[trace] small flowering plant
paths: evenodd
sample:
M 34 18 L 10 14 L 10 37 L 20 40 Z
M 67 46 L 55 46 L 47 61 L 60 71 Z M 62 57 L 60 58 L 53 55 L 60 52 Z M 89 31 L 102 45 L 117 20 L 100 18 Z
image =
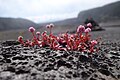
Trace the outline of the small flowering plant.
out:
M 41 32 L 43 33 L 37 32 L 35 34 L 35 29 L 34 27 L 30 27 L 29 30 L 29 32 L 31 32 L 33 37 L 30 42 L 30 40 L 28 40 L 24 41 L 22 36 L 20 36 L 18 37 L 18 41 L 24 46 L 28 46 L 32 47 L 32 46 L 34 47 L 36 45 L 40 47 L 44 47 L 48 46 L 52 49 L 55 50 L 76 51 L 82 51 L 82 52 L 86 51 L 91 53 L 96 51 L 99 50 L 94 47 L 99 43 L 99 39 L 93 40 L 91 40 L 91 35 L 89 34 L 91 31 L 92 26 L 91 23 L 89 23 L 86 25 L 87 27 L 86 29 L 85 26 L 82 25 L 78 26 L 77 31 L 76 29 L 76 33 L 72 34 L 68 33 L 68 31 L 62 34 L 58 34 L 60 35 L 58 36 L 53 35 L 52 30 L 52 28 L 55 26 L 52 24 L 46 25 L 46 27 L 49 31 L 49 35 L 47 32 L 48 31 Z

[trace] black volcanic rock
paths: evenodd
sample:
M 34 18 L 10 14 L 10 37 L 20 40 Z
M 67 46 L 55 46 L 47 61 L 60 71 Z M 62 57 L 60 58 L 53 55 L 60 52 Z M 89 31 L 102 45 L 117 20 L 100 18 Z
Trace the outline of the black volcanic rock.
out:
M 108 70 L 104 69 L 99 69 L 98 71 L 107 76 L 111 75 L 110 74 L 110 72 Z
M 79 61 L 84 62 L 88 62 L 89 60 L 88 56 L 84 55 L 80 55 L 79 57 Z
M 91 54 L 91 56 L 85 52 L 75 51 L 68 51 L 50 50 L 50 48 L 35 48 L 25 47 L 19 44 L 8 45 L 7 46 L 7 42 L 9 44 L 9 42 L 5 41 L 3 46 L 1 41 L 0 48 L 0 79 L 3 80 L 17 80 L 19 75 L 19 80 L 46 80 L 44 79 L 51 80 L 62 80 L 60 79 L 67 80 L 108 80 L 110 79 L 115 80 L 119 80 L 120 78 L 120 71 L 119 73 L 120 67 L 120 59 L 115 57 L 119 57 L 119 55 L 115 55 L 113 54 L 119 52 L 119 49 L 115 48 L 114 51 L 115 51 L 112 55 L 111 52 L 112 48 L 113 47 L 108 47 L 108 43 L 101 44 L 99 47 L 102 48 L 98 52 Z M 113 46 L 113 44 L 113 43 L 117 43 L 114 46 L 117 47 L 120 45 L 120 42 L 113 42 L 109 42 L 110 46 Z M 111 55 L 112 56 L 116 56 L 113 58 L 107 58 L 107 54 Z M 109 48 L 109 50 L 108 51 L 104 51 L 104 49 L 108 49 Z M 14 44 L 17 41 L 13 41 Z

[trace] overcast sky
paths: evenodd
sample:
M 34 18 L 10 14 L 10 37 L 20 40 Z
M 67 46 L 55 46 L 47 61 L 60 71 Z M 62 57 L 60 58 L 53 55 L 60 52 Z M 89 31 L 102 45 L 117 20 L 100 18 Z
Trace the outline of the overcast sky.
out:
M 103 5 L 117 1 L 120 1 L 118 0 L 0 0 L 0 17 L 7 17 L 22 18 L 26 18 L 31 20 L 35 22 L 44 22 L 49 21 L 60 20 L 68 18 L 77 17 L 77 15 L 80 11 L 93 8 L 103 6 Z

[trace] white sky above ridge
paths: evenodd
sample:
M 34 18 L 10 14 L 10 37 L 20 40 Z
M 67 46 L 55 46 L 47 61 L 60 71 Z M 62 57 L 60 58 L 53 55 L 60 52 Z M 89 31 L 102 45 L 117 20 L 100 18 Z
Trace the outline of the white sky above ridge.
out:
M 20 18 L 24 18 L 29 19 L 35 22 L 44 22 L 60 20 L 68 18 L 77 17 L 78 13 L 83 10 L 89 9 L 102 6 L 106 4 L 118 1 L 120 0 L 0 0 L 0 17 L 9 17 Z

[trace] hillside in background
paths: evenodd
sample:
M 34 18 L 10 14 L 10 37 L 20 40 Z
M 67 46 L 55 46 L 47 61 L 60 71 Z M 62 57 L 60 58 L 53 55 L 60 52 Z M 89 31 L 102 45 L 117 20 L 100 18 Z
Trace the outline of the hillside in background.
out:
M 28 28 L 29 26 L 33 26 L 37 27 L 38 25 L 35 23 L 29 20 L 20 18 L 0 18 L 0 30 L 5 30 L 18 29 Z
M 119 10 L 120 6 L 120 1 L 116 2 L 102 6 L 103 7 L 98 7 L 96 8 L 83 11 L 82 11 L 79 13 L 77 18 L 73 18 L 60 21 L 54 22 L 53 23 L 57 25 L 69 25 L 67 24 L 75 26 L 76 24 L 76 26 L 80 24 L 83 24 L 86 19 L 90 17 L 91 17 L 96 21 L 99 23 L 104 23 L 104 25 L 106 21 L 108 23 L 109 22 L 113 22 L 114 25 L 120 25 L 120 22 L 116 23 L 118 24 L 114 24 L 114 22 L 119 21 L 120 21 L 120 8 Z
M 79 14 L 78 12 L 78 17 L 74 18 L 72 18 L 64 20 L 53 22 L 51 22 L 55 24 L 55 25 L 64 28 L 62 27 L 74 28 L 80 24 L 83 24 L 86 19 L 90 17 L 91 17 L 99 23 L 102 23 L 102 25 L 108 26 L 108 24 L 113 26 L 114 25 L 120 25 L 120 1 L 119 1 L 117 2 L 116 2 L 102 6 L 103 7 L 98 7 L 96 8 L 83 11 L 82 10 Z M 3 30 L 8 30 L 12 29 L 10 30 L 17 29 L 23 29 L 27 28 L 31 26 L 37 27 L 44 26 L 49 23 L 44 23 L 38 24 L 26 19 L 20 18 L 6 18 L 0 17 L 0 28 L 1 32 Z
M 100 7 L 96 8 L 83 11 L 78 14 L 78 20 L 81 22 L 83 22 L 86 18 L 91 17 L 92 17 L 99 22 L 109 21 L 113 20 L 117 20 L 120 19 L 120 1 L 113 3 Z

